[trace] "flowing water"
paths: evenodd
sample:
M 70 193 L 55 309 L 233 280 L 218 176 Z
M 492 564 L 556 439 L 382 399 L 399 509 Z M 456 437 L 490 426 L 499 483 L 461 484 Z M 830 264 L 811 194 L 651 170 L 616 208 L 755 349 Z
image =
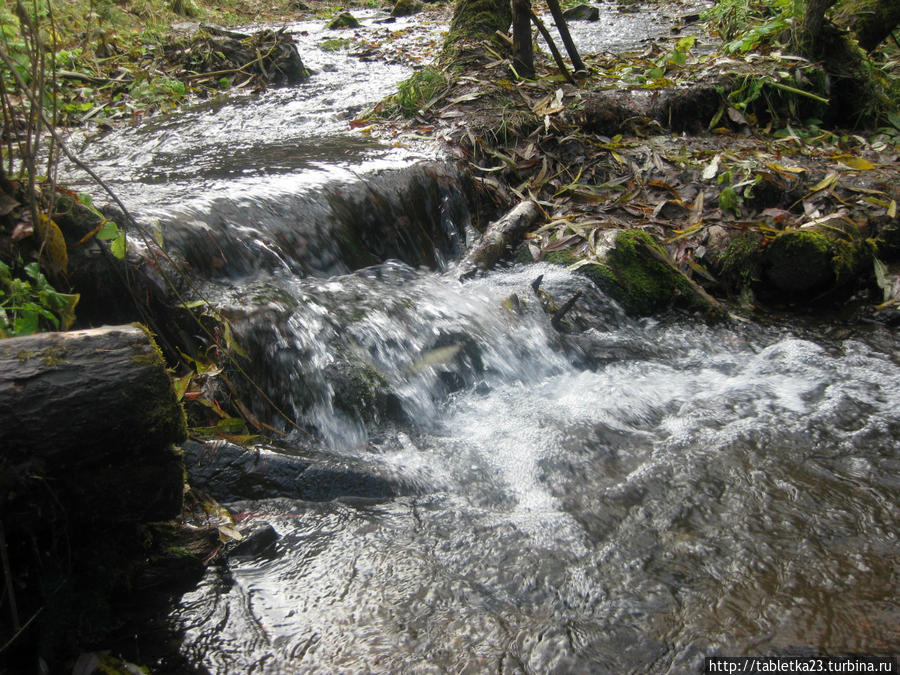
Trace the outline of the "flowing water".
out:
M 298 432 L 255 455 L 227 447 L 243 466 L 233 482 L 215 448 L 188 451 L 192 481 L 225 502 L 248 532 L 269 523 L 275 534 L 267 546 L 238 548 L 177 602 L 167 620 L 185 660 L 199 671 L 222 673 L 366 672 L 695 673 L 708 655 L 896 653 L 900 650 L 898 591 L 900 356 L 896 335 L 884 328 L 764 327 L 743 323 L 709 326 L 686 318 L 632 321 L 584 278 L 552 265 L 516 266 L 461 283 L 452 269 L 472 230 L 465 179 L 447 165 L 415 163 L 416 155 L 339 131 L 347 109 L 387 93 L 408 67 L 376 65 L 377 77 L 358 59 L 338 68 L 359 98 L 326 82 L 229 102 L 206 103 L 186 113 L 113 135 L 91 146 L 107 176 L 118 176 L 127 202 L 189 268 L 249 354 L 248 369 L 274 400 L 316 438 Z M 579 290 L 583 294 L 558 331 L 543 305 L 561 304 Z M 301 24 L 294 31 L 318 36 L 320 24 Z

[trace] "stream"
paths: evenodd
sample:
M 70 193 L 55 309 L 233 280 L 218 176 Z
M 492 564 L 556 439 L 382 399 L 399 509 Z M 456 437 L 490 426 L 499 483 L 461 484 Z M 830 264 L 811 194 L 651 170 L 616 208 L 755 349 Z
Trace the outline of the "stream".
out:
M 472 204 L 466 178 L 429 146 L 389 145 L 346 129 L 355 112 L 393 91 L 412 67 L 315 48 L 329 33 L 319 21 L 291 25 L 305 63 L 317 73 L 307 85 L 211 101 L 90 141 L 81 156 L 112 184 L 146 230 L 162 237 L 171 256 L 189 265 L 193 284 L 231 324 L 254 381 L 305 428 L 254 454 L 223 443 L 186 447 L 191 482 L 221 500 L 247 532 L 269 532 L 260 546 L 241 545 L 174 604 L 165 622 L 175 651 L 196 672 L 227 673 L 482 673 L 698 673 L 706 655 L 896 654 L 900 649 L 898 597 L 900 494 L 900 353 L 895 332 L 879 326 L 707 325 L 687 317 L 631 320 L 586 278 L 551 265 L 512 266 L 460 283 L 453 263 L 474 240 Z M 383 13 L 363 11 L 362 37 L 377 41 L 413 22 L 374 23 Z M 577 25 L 576 39 L 622 31 L 610 6 L 599 23 Z M 541 305 L 549 299 L 559 306 L 580 290 L 581 297 L 558 331 Z M 397 39 L 438 40 L 443 25 L 429 23 Z M 262 421 L 279 424 L 269 407 L 252 410 Z

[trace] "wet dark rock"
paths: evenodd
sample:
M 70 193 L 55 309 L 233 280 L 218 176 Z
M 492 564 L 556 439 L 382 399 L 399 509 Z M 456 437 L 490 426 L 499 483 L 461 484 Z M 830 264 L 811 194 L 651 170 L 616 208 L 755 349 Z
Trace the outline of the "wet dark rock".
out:
M 564 11 L 563 16 L 568 20 L 573 20 L 596 21 L 599 19 L 599 8 L 583 4 L 579 4 Z
M 176 259 L 181 258 L 193 275 L 210 278 L 246 276 L 262 270 L 283 270 L 285 266 L 299 276 L 329 276 L 368 267 L 393 258 L 415 266 L 440 267 L 440 259 L 452 259 L 460 256 L 462 232 L 470 220 L 469 206 L 472 195 L 471 179 L 452 165 L 434 162 L 421 162 L 400 170 L 388 170 L 351 179 L 338 179 L 312 190 L 255 199 L 214 199 L 201 221 L 196 213 L 172 216 L 164 220 L 165 250 Z M 253 240 L 248 242 L 248 231 L 254 232 Z
M 219 545 L 219 534 L 216 528 L 189 529 L 172 522 L 163 522 L 146 525 L 142 531 L 146 552 L 143 562 L 139 565 L 134 578 L 134 587 L 139 590 L 186 590 L 200 580 L 206 568 L 206 560 L 211 557 Z
M 331 385 L 333 396 L 333 404 L 335 408 L 342 411 L 350 417 L 368 423 L 376 423 L 389 419 L 402 420 L 404 416 L 401 404 L 391 392 L 387 381 L 371 366 L 352 354 L 345 353 L 343 358 L 338 359 L 325 369 L 324 376 Z
M 245 536 L 245 538 L 232 548 L 228 555 L 232 558 L 254 558 L 271 551 L 279 540 L 280 536 L 271 524 L 265 523 Z
M 328 501 L 342 497 L 387 498 L 416 493 L 416 488 L 400 478 L 391 475 L 391 469 L 371 457 L 366 461 L 309 449 L 298 450 L 296 454 L 287 454 L 271 448 L 246 449 L 225 442 L 205 444 L 191 441 L 185 445 L 185 461 L 191 485 L 206 492 L 221 502 L 278 497 L 286 497 L 311 501 Z

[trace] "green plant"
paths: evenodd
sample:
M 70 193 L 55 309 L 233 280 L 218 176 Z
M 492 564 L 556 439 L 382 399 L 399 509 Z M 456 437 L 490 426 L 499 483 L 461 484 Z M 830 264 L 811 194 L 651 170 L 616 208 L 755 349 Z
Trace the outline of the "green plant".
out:
M 60 293 L 52 286 L 40 270 L 38 263 L 34 262 L 24 266 L 25 279 L 14 276 L 9 266 L 0 261 L 0 337 L 12 337 L 29 335 L 42 330 L 55 329 L 67 330 L 75 320 L 74 310 L 80 295 Z
M 412 117 L 437 94 L 446 86 L 446 78 L 441 71 L 429 66 L 417 71 L 409 78 L 398 85 L 398 91 L 394 98 L 396 104 L 404 115 Z
M 702 15 L 710 31 L 719 35 L 726 43 L 725 51 L 729 53 L 739 52 L 743 53 L 774 40 L 785 30 L 791 27 L 793 19 L 800 15 L 801 8 L 795 0 L 721 0 Z

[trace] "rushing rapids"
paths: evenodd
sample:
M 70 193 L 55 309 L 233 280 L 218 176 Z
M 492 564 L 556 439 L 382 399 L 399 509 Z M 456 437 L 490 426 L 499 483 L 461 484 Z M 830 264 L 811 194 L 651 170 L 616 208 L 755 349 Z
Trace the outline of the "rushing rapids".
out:
M 514 266 L 460 283 L 452 262 L 471 239 L 465 180 L 447 166 L 415 164 L 409 153 L 338 133 L 334 115 L 359 101 L 329 91 L 328 81 L 317 89 L 273 92 L 227 104 L 205 104 L 178 117 L 112 135 L 91 151 L 106 153 L 100 171 L 120 171 L 124 195 L 146 227 L 159 231 L 172 255 L 186 262 L 249 356 L 249 372 L 280 406 L 313 431 L 314 439 L 299 433 L 254 455 L 232 447 L 187 449 L 192 482 L 223 501 L 246 531 L 268 532 L 259 546 L 240 546 L 176 604 L 167 620 L 181 655 L 193 669 L 218 673 L 386 672 L 695 673 L 708 655 L 891 653 L 900 645 L 896 604 L 900 519 L 896 441 L 900 434 L 900 365 L 896 335 L 884 328 L 825 329 L 702 324 L 688 318 L 633 321 L 583 277 L 549 265 Z M 367 85 L 360 102 L 385 94 L 408 70 L 349 78 Z M 544 304 L 561 304 L 578 292 L 583 294 L 557 331 Z M 304 53 L 305 62 L 324 73 L 351 73 L 352 63 L 326 69 Z

